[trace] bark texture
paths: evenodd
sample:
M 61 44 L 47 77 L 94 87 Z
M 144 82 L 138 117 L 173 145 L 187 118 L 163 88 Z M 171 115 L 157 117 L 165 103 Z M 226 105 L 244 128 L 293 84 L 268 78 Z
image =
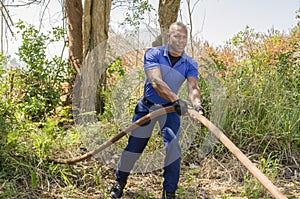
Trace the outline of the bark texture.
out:
M 78 72 L 79 72 L 80 67 L 83 60 L 82 39 L 82 19 L 83 11 L 82 4 L 81 0 L 66 0 L 65 3 L 65 7 L 66 15 L 68 26 L 68 32 L 69 52 L 70 62 L 72 67 Z
M 71 67 L 77 72 L 71 77 L 71 81 L 67 87 L 66 90 L 67 93 L 65 103 L 64 101 L 64 106 L 66 106 L 72 104 L 72 100 L 74 91 L 76 92 L 74 89 L 75 85 L 76 74 L 81 74 L 80 73 L 80 69 L 82 64 L 83 59 L 82 36 L 82 19 L 83 11 L 82 4 L 81 0 L 66 0 L 65 3 L 65 11 L 68 27 L 68 32 L 69 54 L 69 59 Z
M 103 113 L 104 109 L 104 98 L 101 91 L 105 89 L 106 75 L 105 73 L 106 69 L 105 61 L 107 40 L 108 39 L 109 23 L 110 14 L 111 6 L 111 0 L 85 0 L 84 4 L 83 17 L 83 58 L 84 56 L 83 66 L 81 72 L 81 98 L 80 105 L 81 113 L 89 113 L 84 116 L 85 120 L 92 121 L 96 120 L 96 113 Z
M 159 16 L 159 20 L 160 28 L 161 33 L 152 44 L 154 46 L 164 45 L 167 44 L 167 34 L 169 26 L 173 23 L 177 21 L 179 9 L 180 7 L 180 0 L 160 0 L 159 5 L 158 12 Z

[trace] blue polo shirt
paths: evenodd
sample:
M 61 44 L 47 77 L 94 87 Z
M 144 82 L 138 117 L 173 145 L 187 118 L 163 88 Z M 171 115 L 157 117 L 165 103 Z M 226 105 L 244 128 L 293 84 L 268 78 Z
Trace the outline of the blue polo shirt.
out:
M 144 71 L 146 71 L 155 68 L 160 68 L 162 76 L 163 81 L 170 87 L 173 92 L 177 94 L 181 86 L 187 77 L 195 77 L 198 81 L 198 63 L 194 60 L 184 52 L 181 57 L 176 63 L 172 68 L 172 66 L 168 54 L 168 46 L 161 46 L 159 47 L 150 48 L 146 51 L 144 55 Z M 146 78 L 144 89 L 144 95 L 147 99 L 156 104 L 166 104 L 170 102 L 160 97 L 154 89 L 148 79 Z

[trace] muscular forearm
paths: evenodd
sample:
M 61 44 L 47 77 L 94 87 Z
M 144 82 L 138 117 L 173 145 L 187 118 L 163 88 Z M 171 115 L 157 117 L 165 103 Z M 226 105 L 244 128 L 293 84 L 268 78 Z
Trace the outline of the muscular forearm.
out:
M 148 79 L 152 86 L 158 94 L 161 97 L 171 102 L 177 101 L 178 97 L 170 88 L 162 79 L 161 73 L 159 68 L 153 68 L 155 69 L 148 70 L 146 71 L 146 75 Z
M 200 90 L 198 85 L 198 81 L 195 78 L 191 77 L 189 78 L 188 79 L 188 92 L 191 103 L 192 101 L 193 106 L 197 105 L 201 105 Z
M 193 105 L 200 104 L 201 104 L 200 96 L 200 92 L 199 89 L 192 89 L 190 93 L 189 91 L 189 97 Z
M 161 97 L 171 102 L 177 101 L 178 97 L 170 88 L 165 82 L 159 79 L 152 79 L 151 83 L 153 87 L 160 97 Z

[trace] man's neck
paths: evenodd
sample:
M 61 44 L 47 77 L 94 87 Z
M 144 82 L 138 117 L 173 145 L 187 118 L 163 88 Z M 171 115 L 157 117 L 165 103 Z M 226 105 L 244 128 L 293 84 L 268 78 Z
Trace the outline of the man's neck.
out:
M 169 51 L 169 54 L 174 57 L 181 57 L 182 53 L 175 52 L 173 51 Z

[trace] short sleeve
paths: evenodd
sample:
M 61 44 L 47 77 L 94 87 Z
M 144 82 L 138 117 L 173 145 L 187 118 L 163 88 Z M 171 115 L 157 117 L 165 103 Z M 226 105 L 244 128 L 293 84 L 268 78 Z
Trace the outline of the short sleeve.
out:
M 186 77 L 193 77 L 197 79 L 198 80 L 199 80 L 198 71 L 198 64 L 195 60 L 191 59 L 189 59 L 188 62 L 189 63 L 188 66 Z
M 154 68 L 158 68 L 160 67 L 159 60 L 159 55 L 160 51 L 158 49 L 154 48 L 151 48 L 147 50 L 144 55 L 144 71 L 146 71 Z

